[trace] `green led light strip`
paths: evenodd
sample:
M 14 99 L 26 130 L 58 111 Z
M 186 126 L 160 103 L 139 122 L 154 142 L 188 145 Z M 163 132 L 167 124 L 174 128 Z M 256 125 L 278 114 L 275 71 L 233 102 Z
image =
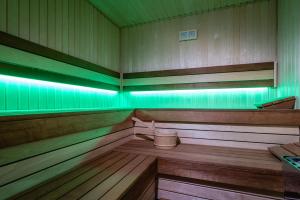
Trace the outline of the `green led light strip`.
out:
M 239 88 L 213 89 L 204 89 L 186 90 L 175 90 L 157 91 L 133 91 L 129 93 L 132 95 L 170 95 L 174 94 L 174 95 L 178 94 L 191 95 L 202 93 L 200 94 L 220 93 L 225 94 L 223 93 L 228 93 L 228 94 L 245 92 L 246 93 L 250 92 L 253 93 L 261 92 L 265 92 L 269 89 L 266 87 L 260 87 L 256 88 Z
M 14 83 L 25 84 L 32 84 L 40 86 L 58 88 L 68 90 L 78 90 L 83 92 L 100 93 L 106 94 L 109 95 L 115 95 L 119 92 L 115 91 L 88 87 L 83 86 L 73 85 L 61 83 L 52 82 L 39 80 L 25 78 L 10 76 L 4 75 L 0 75 L 0 81 L 10 82 Z

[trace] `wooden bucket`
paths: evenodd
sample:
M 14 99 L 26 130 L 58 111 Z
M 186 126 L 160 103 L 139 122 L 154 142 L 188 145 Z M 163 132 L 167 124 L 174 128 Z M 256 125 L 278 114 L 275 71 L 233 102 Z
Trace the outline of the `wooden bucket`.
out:
M 161 149 L 171 149 L 175 147 L 176 147 L 178 138 L 177 137 L 177 132 L 173 130 L 166 130 L 162 129 L 164 130 L 155 130 L 154 137 L 154 144 L 156 148 Z
M 174 130 L 167 129 L 163 129 L 157 130 L 155 126 L 155 122 L 153 121 L 152 120 L 152 125 L 148 125 L 148 124 L 135 117 L 132 117 L 132 120 L 136 122 L 138 122 L 142 124 L 146 127 L 150 129 L 152 133 L 151 136 L 155 137 L 154 138 L 154 144 L 156 148 L 161 149 L 171 149 L 177 146 L 179 140 L 178 139 L 177 132 Z M 153 139 L 146 136 L 141 137 L 144 139 L 151 140 Z

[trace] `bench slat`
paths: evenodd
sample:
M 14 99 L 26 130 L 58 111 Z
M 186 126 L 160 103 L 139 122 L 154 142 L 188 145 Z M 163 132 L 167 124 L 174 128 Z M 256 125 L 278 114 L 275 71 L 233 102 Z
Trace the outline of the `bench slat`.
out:
M 45 194 L 52 191 L 73 180 L 77 177 L 100 164 L 116 156 L 121 153 L 116 152 L 110 153 L 106 154 L 105 154 L 101 156 L 101 158 L 94 160 L 74 169 L 74 170 L 71 171 L 59 177 L 55 177 L 44 184 L 40 186 L 36 187 L 29 191 L 19 195 L 17 199 L 24 200 L 29 200 L 40 197 Z M 120 154 L 123 155 L 127 155 L 125 154 Z
M 83 183 L 93 177 L 99 173 L 100 173 L 110 167 L 116 163 L 121 159 L 129 155 L 127 154 L 118 154 L 120 155 L 116 155 L 112 158 L 95 166 L 95 167 L 90 169 L 90 170 L 75 178 L 69 182 L 64 184 L 60 187 L 59 187 L 40 198 L 40 200 L 57 199 L 62 196 L 69 191 L 70 191 Z
M 283 148 L 289 151 L 297 156 L 300 156 L 300 147 L 294 144 L 286 144 L 281 146 L 283 147 Z
M 101 200 L 105 200 L 118 199 L 119 197 L 124 195 L 124 191 L 128 190 L 128 188 L 129 188 L 134 185 L 134 184 L 145 170 L 153 163 L 155 162 L 156 158 L 151 156 L 149 156 L 141 163 L 134 169 L 128 174 L 116 185 L 108 192 L 101 198 Z
M 269 151 L 278 158 L 281 159 L 282 159 L 283 156 L 292 156 L 296 155 L 279 146 L 273 146 L 269 148 Z
M 129 163 L 133 161 L 137 156 L 136 154 L 131 154 L 118 161 L 117 163 L 110 167 L 106 170 L 103 171 L 87 181 L 75 188 L 71 191 L 67 193 L 59 199 L 63 199 L 67 200 L 72 199 L 77 199 L 81 197 L 94 188 L 100 184 L 105 180 L 117 172 Z
M 0 149 L 0 166 L 6 165 L 15 162 L 46 153 L 66 147 L 99 137 L 103 137 L 132 127 L 132 123 L 125 122 L 124 123 L 112 126 L 95 129 L 62 136 L 46 139 L 40 140 L 35 142 L 27 143 L 15 146 Z
M 90 140 L 74 145 L 68 146 L 64 148 L 53 151 L 43 154 L 24 160 L 8 165 L 6 165 L 0 168 L 0 186 L 2 186 L 17 179 L 21 178 L 59 163 L 71 158 L 101 147 L 109 144 L 115 141 L 131 135 L 131 129 L 127 129 L 122 131 L 109 135 L 103 137 Z M 20 170 L 14 170 L 18 168 Z
M 98 199 L 101 197 L 128 174 L 132 170 L 138 165 L 146 159 L 146 156 L 142 155 L 138 155 L 136 158 L 129 163 L 123 167 L 117 172 L 115 173 L 103 182 L 94 188 L 86 194 L 81 198 L 82 200 L 93 199 Z
M 17 180 L 0 188 L 0 196 L 5 199 L 31 188 L 37 185 L 49 180 L 49 179 L 62 174 L 85 162 L 87 162 L 96 158 L 100 155 L 117 147 L 118 146 L 127 142 L 132 138 L 130 136 L 114 142 L 100 148 L 90 151 L 85 154 L 80 155 L 76 157 L 50 167 L 26 177 Z
M 137 141 L 131 142 L 116 148 L 116 150 L 124 152 L 132 153 L 137 152 L 149 155 L 164 157 L 166 158 L 181 159 L 189 161 L 200 162 L 229 165 L 234 166 L 251 168 L 256 169 L 268 169 L 270 170 L 281 171 L 281 163 L 275 158 L 267 160 L 263 160 L 244 158 L 239 158 L 216 155 L 211 155 L 200 151 L 197 153 L 193 153 L 183 150 L 179 152 L 174 149 L 170 150 L 163 150 L 157 149 L 152 145 L 146 147 L 145 143 L 152 143 L 147 141 Z M 185 145 L 181 144 L 181 146 L 188 146 L 190 145 Z M 198 145 L 193 145 L 194 148 Z M 132 143 L 136 145 L 131 146 Z M 205 146 L 208 148 L 209 150 L 209 146 Z M 226 151 L 226 149 L 223 150 Z

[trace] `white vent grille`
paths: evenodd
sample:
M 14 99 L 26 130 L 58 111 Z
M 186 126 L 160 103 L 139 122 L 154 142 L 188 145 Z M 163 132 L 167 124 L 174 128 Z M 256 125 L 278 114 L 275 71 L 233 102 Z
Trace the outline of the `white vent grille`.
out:
M 186 31 L 180 31 L 179 34 L 179 41 L 180 41 L 196 40 L 197 38 L 197 30 L 190 30 Z

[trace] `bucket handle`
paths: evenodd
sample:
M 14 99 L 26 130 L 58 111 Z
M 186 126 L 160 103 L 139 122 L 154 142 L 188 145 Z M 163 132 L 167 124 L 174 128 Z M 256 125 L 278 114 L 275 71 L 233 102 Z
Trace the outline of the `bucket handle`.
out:
M 132 117 L 132 120 L 136 122 L 138 122 L 145 126 L 151 130 L 154 131 L 155 129 L 155 123 L 152 119 L 152 125 L 149 125 L 141 120 L 135 117 Z

